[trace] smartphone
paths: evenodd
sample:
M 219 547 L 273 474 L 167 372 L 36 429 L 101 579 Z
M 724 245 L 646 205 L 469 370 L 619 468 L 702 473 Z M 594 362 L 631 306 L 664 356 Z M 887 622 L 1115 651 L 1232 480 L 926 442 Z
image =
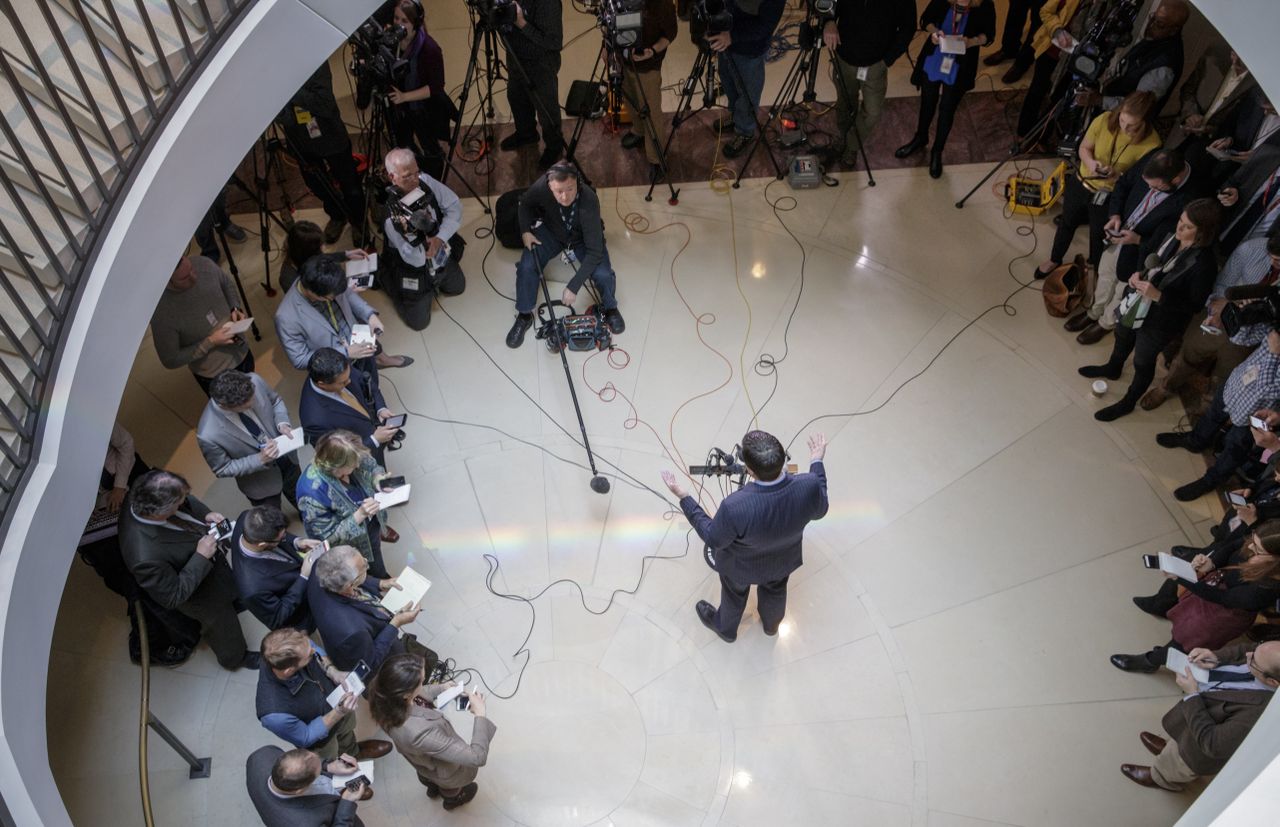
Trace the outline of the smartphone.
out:
M 457 697 L 455 701 L 456 707 L 459 711 L 466 711 L 469 707 L 469 698 L 465 693 Z
M 364 774 L 360 774 L 345 783 L 345 789 L 354 792 L 362 785 L 369 785 L 370 783 Z
M 1255 416 L 1250 416 L 1250 424 L 1252 428 L 1267 431 L 1269 428 L 1264 420 Z
M 383 425 L 386 426 L 398 428 L 402 428 L 407 420 L 407 414 L 397 414 L 389 417 L 383 421 Z
M 371 670 L 370 666 L 364 661 L 360 659 L 352 670 L 352 673 L 356 675 L 361 681 L 366 683 Z
M 1238 507 L 1247 505 L 1247 501 L 1245 497 L 1235 492 L 1228 492 L 1227 497 L 1231 504 Z
M 233 527 L 229 519 L 224 519 L 218 522 L 210 524 L 208 533 L 216 539 L 221 540 L 227 538 L 232 533 Z
M 1108 237 L 1113 238 L 1117 238 L 1124 234 L 1122 231 L 1112 230 L 1108 229 L 1104 231 Z
M 388 491 L 393 490 L 406 484 L 405 476 L 389 476 L 382 479 L 379 483 L 379 488 L 384 491 Z
M 1223 332 L 1219 328 L 1205 324 L 1201 324 L 1200 329 L 1208 335 L 1219 335 Z
M 1144 554 L 1142 557 L 1143 566 L 1148 569 L 1159 569 L 1159 560 L 1158 555 L 1148 554 Z
M 374 276 L 373 272 L 360 276 L 356 276 L 349 278 L 349 285 L 353 288 L 370 288 L 373 286 Z

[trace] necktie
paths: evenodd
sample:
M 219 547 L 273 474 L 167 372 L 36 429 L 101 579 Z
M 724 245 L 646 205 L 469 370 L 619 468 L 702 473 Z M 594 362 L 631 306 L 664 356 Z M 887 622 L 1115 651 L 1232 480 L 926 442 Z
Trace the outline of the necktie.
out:
M 1234 669 L 1223 668 L 1209 670 L 1209 683 L 1245 683 L 1254 681 L 1254 676 L 1247 668 L 1242 671 L 1237 671 Z
M 359 402 L 347 388 L 342 388 L 339 392 L 340 398 L 347 404 L 359 413 L 363 417 L 368 417 L 369 413 Z
M 178 512 L 165 520 L 166 524 L 182 532 L 202 536 L 208 532 L 208 525 L 202 521 L 198 521 L 182 512 Z
M 245 413 L 241 412 L 238 416 L 241 422 L 249 433 L 252 436 L 260 442 L 263 440 L 263 431 L 254 419 Z
M 384 606 L 377 599 L 362 588 L 359 588 L 356 593 L 355 599 L 372 607 L 380 616 L 391 617 L 392 613 Z

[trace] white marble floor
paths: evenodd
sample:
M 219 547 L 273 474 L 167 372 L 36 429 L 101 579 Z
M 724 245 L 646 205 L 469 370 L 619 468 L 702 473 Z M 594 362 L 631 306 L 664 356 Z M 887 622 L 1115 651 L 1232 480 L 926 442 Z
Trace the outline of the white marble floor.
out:
M 835 187 L 795 194 L 794 209 L 776 218 L 766 199 L 792 196 L 786 185 L 754 181 L 728 194 L 686 185 L 678 206 L 643 202 L 635 189 L 602 193 L 627 332 L 616 339 L 630 361 L 570 355 L 589 433 L 614 490 L 604 497 L 590 491 L 583 460 L 560 361 L 532 338 L 517 352 L 502 346 L 512 307 L 496 290 L 511 291 L 515 253 L 473 242 L 464 261 L 469 287 L 420 335 L 390 323 L 387 347 L 418 359 L 410 370 L 385 371 L 392 407 L 416 414 L 389 465 L 414 485 L 414 499 L 392 516 L 405 539 L 386 550 L 391 569 L 409 562 L 435 582 L 417 632 L 436 650 L 483 674 L 498 731 L 477 801 L 449 815 L 427 800 L 405 762 L 394 755 L 378 761 L 376 797 L 359 808 L 367 825 L 458 824 L 558 827 L 575 825 L 980 824 L 1171 824 L 1190 797 L 1141 789 L 1119 775 L 1118 764 L 1145 758 L 1136 733 L 1157 725 L 1178 691 L 1168 677 L 1123 675 L 1105 657 L 1162 641 L 1168 632 L 1127 600 L 1156 586 L 1137 555 L 1202 535 L 1210 503 L 1177 504 L 1169 490 L 1194 472 L 1193 457 L 1156 448 L 1151 437 L 1182 414 L 1171 405 L 1103 427 L 1090 418 L 1097 402 L 1073 371 L 1106 345 L 1085 353 L 1026 289 L 964 331 L 926 371 L 868 416 L 829 416 L 878 407 L 971 319 L 1015 290 L 1007 265 L 1032 245 L 985 193 L 960 212 L 951 203 L 987 170 L 951 167 L 938 183 L 918 169 L 882 173 L 874 190 L 856 175 Z M 661 490 L 658 470 L 698 461 L 710 446 L 730 447 L 754 418 L 802 454 L 806 421 L 829 434 L 830 515 L 811 526 L 781 636 L 765 638 L 751 609 L 735 645 L 722 644 L 695 620 L 693 602 L 717 596 L 714 580 L 669 505 L 633 481 Z M 138 671 L 127 663 L 122 605 L 77 561 L 62 606 L 51 670 L 50 754 L 76 824 L 119 824 L 138 809 L 133 752 Z M 152 791 L 163 824 L 253 824 L 242 767 L 250 749 L 273 740 L 253 719 L 253 675 L 223 673 L 204 648 L 186 666 L 153 674 L 153 708 L 198 754 L 214 756 L 213 778 L 191 782 L 164 743 L 151 739 Z M 228 512 L 244 506 L 234 485 L 210 477 L 190 434 L 204 400 L 186 372 L 161 369 L 149 341 L 141 347 L 120 414 L 149 462 L 183 470 L 204 499 Z M 294 404 L 301 379 L 282 358 L 268 320 L 255 350 L 264 376 Z M 255 314 L 266 322 L 274 305 L 257 284 L 262 265 L 252 240 L 237 249 Z M 563 582 L 528 606 L 488 593 L 486 554 L 500 563 L 496 590 L 531 596 L 562 577 L 581 583 L 587 605 Z M 762 352 L 783 356 L 775 379 L 751 369 Z M 475 200 L 467 201 L 467 234 L 486 223 Z M 619 214 L 647 217 L 650 231 L 626 230 Z M 1020 277 L 1033 267 L 1034 256 L 1013 264 Z M 263 630 L 243 615 L 251 641 Z

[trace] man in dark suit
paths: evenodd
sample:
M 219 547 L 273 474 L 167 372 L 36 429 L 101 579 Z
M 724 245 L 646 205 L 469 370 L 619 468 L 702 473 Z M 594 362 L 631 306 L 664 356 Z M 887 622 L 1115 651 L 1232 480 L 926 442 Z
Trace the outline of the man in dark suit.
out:
M 336 545 L 319 558 L 307 588 L 308 602 L 328 655 L 338 669 L 349 671 L 362 659 L 374 673 L 388 655 L 406 652 L 406 644 L 400 637 L 400 628 L 416 619 L 422 608 L 407 606 L 395 613 L 380 604 L 381 594 L 396 586 L 394 578 L 382 580 L 380 589 L 371 585 L 367 577 L 368 563 L 355 547 Z M 428 665 L 429 673 L 434 662 Z
M 122 556 L 138 584 L 154 600 L 166 608 L 175 609 L 199 622 L 203 639 L 209 643 L 222 667 L 229 670 L 258 667 L 258 653 L 248 651 L 235 609 L 236 586 L 224 554 L 219 554 L 217 538 L 209 533 L 209 527 L 225 518 L 189 495 L 190 487 L 182 476 L 163 470 L 150 470 L 135 481 L 122 508 L 119 529 Z
M 300 404 L 300 418 L 307 442 L 312 445 L 325 434 L 338 429 L 348 430 L 358 435 L 369 446 L 376 461 L 385 468 L 385 446 L 393 439 L 399 428 L 382 424 L 392 413 L 381 394 L 376 373 L 364 373 L 354 368 L 347 356 L 331 348 L 321 348 L 313 354 L 308 365 L 308 380 L 303 386 Z
M 1176 677 L 1177 685 L 1188 694 L 1163 717 L 1162 726 L 1172 738 L 1167 740 L 1148 732 L 1139 733 L 1142 744 L 1157 757 L 1151 766 L 1123 764 L 1121 770 L 1126 777 L 1143 786 L 1179 791 L 1200 776 L 1218 774 L 1242 743 L 1264 711 L 1280 684 L 1280 641 L 1233 644 L 1215 652 L 1194 648 L 1187 656 L 1194 665 L 1209 670 L 1209 682 L 1201 683 L 1192 676 L 1190 668 Z
M 252 753 L 246 761 L 246 782 L 249 795 L 265 827 L 363 827 L 363 823 L 356 814 L 357 802 L 372 797 L 372 789 L 362 782 L 353 790 L 334 790 L 331 777 L 334 773 L 349 774 L 355 769 L 343 758 L 324 764 L 315 753 L 302 749 L 295 749 L 285 753 L 277 746 L 264 746 Z
M 1218 194 L 1219 201 L 1226 208 L 1220 238 L 1221 253 L 1230 254 L 1242 241 L 1252 238 L 1265 237 L 1280 214 L 1280 147 L 1265 145 L 1252 152 L 1247 161 L 1229 177 Z
M 287 521 L 280 509 L 270 506 L 260 506 L 240 513 L 230 540 L 233 559 L 232 569 L 238 594 L 243 605 L 270 630 L 288 627 L 314 631 L 315 625 L 306 602 L 306 586 L 314 561 L 324 550 L 322 541 L 299 538 L 286 531 Z
M 695 607 L 700 621 L 726 642 L 734 642 L 751 586 L 756 584 L 759 616 L 766 635 L 775 635 L 785 612 L 787 583 L 790 574 L 802 565 L 802 536 L 806 524 L 827 514 L 828 502 L 823 460 L 827 442 L 821 433 L 808 438 L 811 458 L 810 473 L 792 475 L 785 472 L 786 452 L 777 438 L 763 431 L 749 431 L 742 440 L 742 461 L 753 480 L 724 499 L 713 518 L 709 517 L 670 472 L 662 472 L 665 484 L 680 500 L 680 506 L 707 548 L 707 562 L 721 575 L 721 602 L 718 609 L 701 600 Z

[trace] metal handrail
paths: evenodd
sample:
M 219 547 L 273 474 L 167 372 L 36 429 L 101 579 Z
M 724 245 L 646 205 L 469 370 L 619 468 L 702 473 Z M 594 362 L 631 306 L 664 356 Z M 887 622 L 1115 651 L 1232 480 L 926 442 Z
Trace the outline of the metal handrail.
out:
M 46 410 L 53 356 L 64 337 L 86 265 L 97 248 L 107 215 L 162 120 L 214 49 L 253 0 L 222 0 L 216 13 L 205 0 L 196 0 L 193 24 L 174 0 L 24 0 L 21 16 L 13 0 L 0 0 L 0 89 L 17 101 L 0 112 L 0 233 L 0 365 L 0 525 L 31 464 L 42 411 Z

